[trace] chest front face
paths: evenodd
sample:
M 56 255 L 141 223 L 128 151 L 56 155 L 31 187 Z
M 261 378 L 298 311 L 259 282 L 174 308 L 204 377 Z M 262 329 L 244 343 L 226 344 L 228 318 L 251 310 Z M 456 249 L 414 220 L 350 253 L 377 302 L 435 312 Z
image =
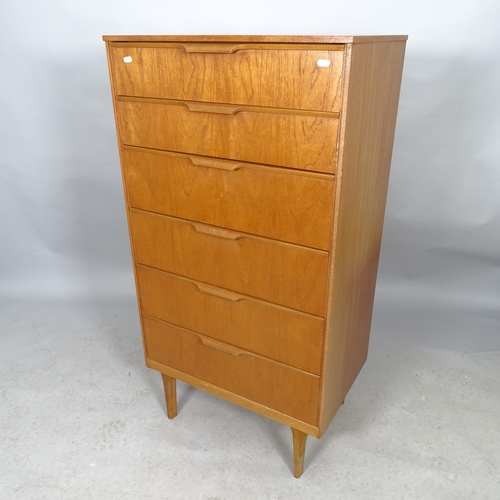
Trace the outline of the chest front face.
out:
M 380 66 L 378 51 L 355 51 L 350 43 L 287 39 L 187 37 L 106 37 L 107 49 L 142 329 L 147 365 L 162 372 L 170 415 L 174 416 L 176 378 L 293 427 L 296 447 L 296 475 L 301 473 L 300 456 L 305 434 L 321 437 L 365 360 L 370 323 L 354 334 L 354 315 L 371 316 L 377 262 L 370 256 L 382 228 L 381 220 L 362 222 L 362 197 L 369 208 L 385 197 L 384 176 L 391 160 L 376 168 L 377 158 L 352 168 L 343 152 L 363 139 L 372 149 L 374 138 L 369 125 L 360 137 L 363 119 L 356 107 L 369 114 L 377 99 L 381 110 L 399 88 L 373 93 L 373 82 L 356 82 L 355 64 Z M 400 76 L 401 57 L 395 51 L 385 70 Z M 376 270 L 362 279 L 355 275 L 365 263 Z M 371 127 L 390 127 L 391 115 L 380 117 Z M 356 262 L 338 262 L 350 246 Z M 350 111 L 348 91 L 361 93 Z M 365 224 L 370 224 L 371 237 L 364 240 Z M 382 186 L 375 192 L 367 178 Z M 348 371 L 344 365 L 348 358 L 354 360 Z M 347 236 L 342 236 L 347 223 L 351 228 Z M 345 201 L 340 188 L 344 176 Z

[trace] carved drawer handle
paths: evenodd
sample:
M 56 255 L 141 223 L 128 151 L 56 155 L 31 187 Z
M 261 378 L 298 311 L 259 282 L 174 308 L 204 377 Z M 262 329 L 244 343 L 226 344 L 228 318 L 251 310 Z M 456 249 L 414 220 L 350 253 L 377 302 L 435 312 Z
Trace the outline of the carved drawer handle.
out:
M 243 296 L 240 295 L 234 292 L 222 289 L 208 285 L 199 283 L 194 283 L 200 291 L 200 292 L 204 293 L 231 301 L 236 302 L 243 300 Z
M 243 167 L 243 165 L 238 163 L 233 162 L 226 160 L 222 160 L 209 158 L 199 157 L 195 157 L 188 155 L 191 162 L 194 166 L 214 168 L 229 171 L 235 171 Z
M 229 115 L 233 115 L 243 110 L 241 106 L 237 106 L 225 104 L 203 102 L 185 101 L 182 103 L 187 106 L 190 111 L 195 112 L 211 113 Z
M 210 347 L 234 356 L 239 356 L 247 353 L 246 351 L 222 342 L 206 337 L 199 336 L 201 341 L 204 346 Z
M 184 43 L 179 45 L 187 52 L 190 53 L 201 53 L 224 54 L 230 54 L 238 50 L 244 49 L 246 47 L 241 44 L 236 45 L 231 43 Z
M 232 231 L 224 229 L 206 225 L 193 222 L 189 223 L 194 227 L 195 231 L 199 233 L 235 241 L 243 237 L 243 235 L 239 233 Z

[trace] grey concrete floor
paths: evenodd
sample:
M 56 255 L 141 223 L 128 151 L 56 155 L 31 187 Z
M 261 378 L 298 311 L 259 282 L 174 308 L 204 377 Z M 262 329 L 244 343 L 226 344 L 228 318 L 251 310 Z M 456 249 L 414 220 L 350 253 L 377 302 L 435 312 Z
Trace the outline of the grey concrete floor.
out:
M 323 440 L 308 438 L 304 476 L 293 479 L 291 434 L 289 428 L 183 384 L 178 384 L 179 416 L 171 421 L 166 419 L 160 374 L 144 367 L 137 312 L 133 299 L 121 302 L 38 302 L 0 303 L 0 499 L 9 499 L 301 499 L 500 499 L 500 352 L 462 353 L 427 348 L 398 333 L 377 328 L 372 334 L 369 359 Z

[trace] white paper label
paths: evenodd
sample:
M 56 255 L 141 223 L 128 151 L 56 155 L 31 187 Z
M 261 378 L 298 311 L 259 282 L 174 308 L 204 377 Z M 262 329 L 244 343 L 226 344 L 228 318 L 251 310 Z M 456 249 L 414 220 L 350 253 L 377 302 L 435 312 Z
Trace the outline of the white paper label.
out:
M 131 63 L 132 61 L 132 57 L 130 56 L 125 56 L 123 59 L 124 62 L 127 63 Z
M 317 66 L 320 67 L 324 67 L 326 68 L 330 66 L 330 61 L 325 59 L 319 59 L 317 62 Z

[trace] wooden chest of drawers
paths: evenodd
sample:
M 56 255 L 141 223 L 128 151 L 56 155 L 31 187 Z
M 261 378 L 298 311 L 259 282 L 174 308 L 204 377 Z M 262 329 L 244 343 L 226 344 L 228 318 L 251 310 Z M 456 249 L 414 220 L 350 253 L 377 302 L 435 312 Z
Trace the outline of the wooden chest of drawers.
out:
M 293 431 L 295 476 L 302 474 L 306 435 L 322 437 L 366 360 L 380 244 L 406 37 L 128 36 L 105 36 L 107 49 L 145 353 L 147 366 L 162 372 L 169 418 L 176 416 L 176 378 L 290 426 Z

